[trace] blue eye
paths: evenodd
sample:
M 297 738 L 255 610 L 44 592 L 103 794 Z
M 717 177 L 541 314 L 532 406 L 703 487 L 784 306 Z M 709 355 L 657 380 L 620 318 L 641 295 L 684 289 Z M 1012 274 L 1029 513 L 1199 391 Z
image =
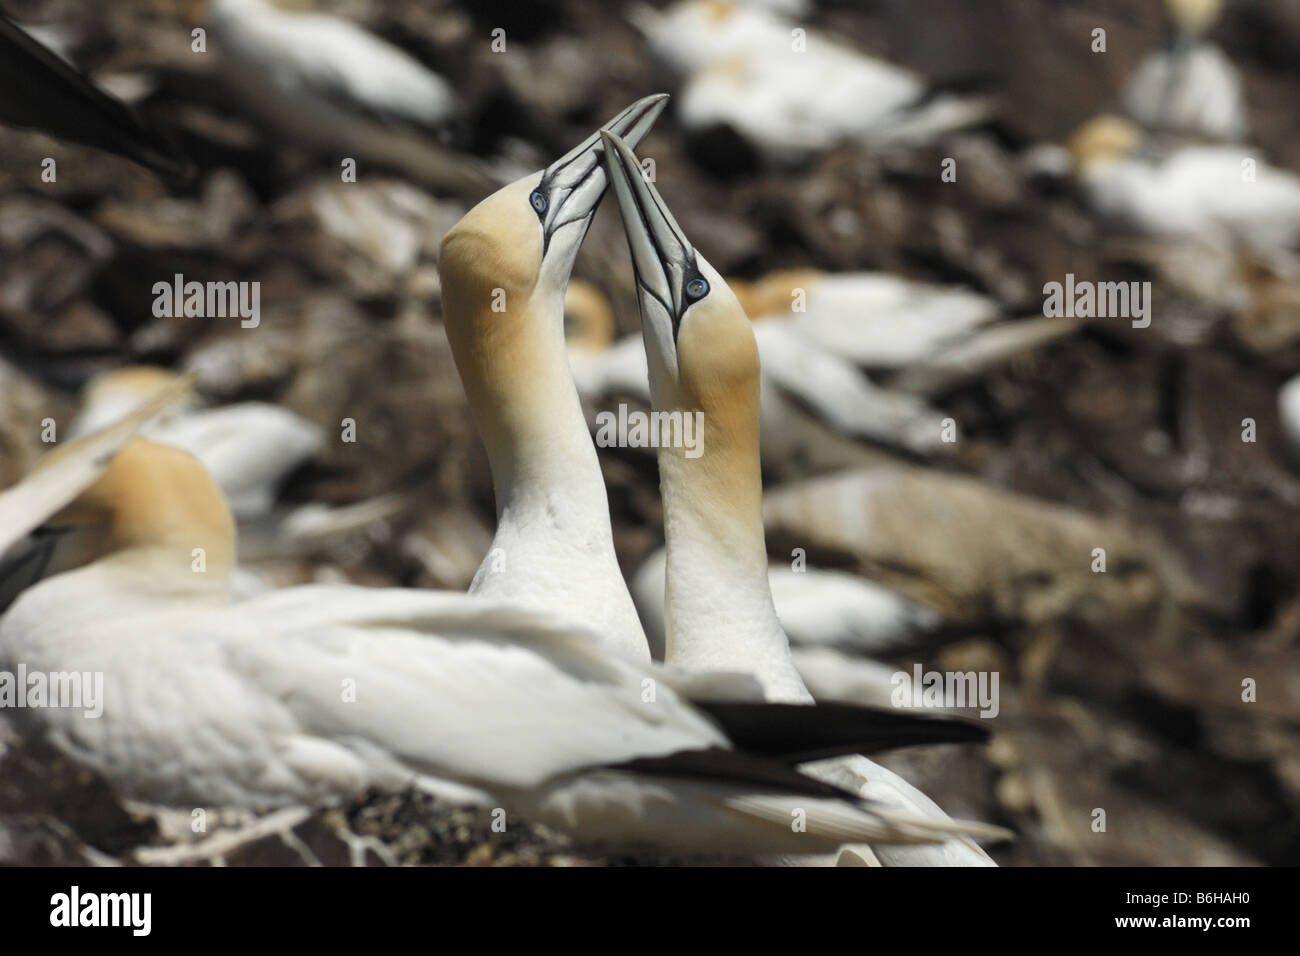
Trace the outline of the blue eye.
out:
M 548 201 L 545 195 L 539 190 L 532 192 L 530 199 L 530 203 L 535 212 L 541 215 L 547 211 L 548 205 Z
M 708 293 L 709 289 L 709 284 L 704 278 L 695 278 L 687 283 L 685 288 L 688 297 L 693 300 L 698 300 Z

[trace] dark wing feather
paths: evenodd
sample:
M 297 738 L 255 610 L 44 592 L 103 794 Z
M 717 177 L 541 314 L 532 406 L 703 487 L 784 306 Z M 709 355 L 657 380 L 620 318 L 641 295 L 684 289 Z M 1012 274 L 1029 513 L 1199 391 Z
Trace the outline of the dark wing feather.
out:
M 98 88 L 91 80 L 54 54 L 9 19 L 0 14 L 0 121 L 13 126 L 41 131 L 64 140 L 110 152 L 129 159 L 165 177 L 180 181 L 190 174 L 189 164 L 127 105 Z
M 715 720 L 738 750 L 791 764 L 847 754 L 870 754 L 892 749 L 923 744 L 984 742 L 990 736 L 986 727 L 965 719 L 925 716 L 903 711 L 882 710 L 839 703 L 811 705 L 694 700 L 694 704 Z

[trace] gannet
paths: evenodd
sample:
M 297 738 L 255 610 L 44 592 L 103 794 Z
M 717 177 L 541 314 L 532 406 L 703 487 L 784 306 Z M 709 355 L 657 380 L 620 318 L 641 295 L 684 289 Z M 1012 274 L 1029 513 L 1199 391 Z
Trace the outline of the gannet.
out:
M 211 26 L 222 55 L 223 78 L 250 111 L 293 143 L 391 166 L 429 187 L 474 192 L 495 185 L 485 172 L 436 142 L 462 108 L 451 85 L 403 51 L 335 15 L 282 10 L 264 0 L 209 0 Z
M 801 754 L 881 744 L 908 727 L 949 735 L 939 721 L 842 710 L 838 728 L 819 727 L 766 705 L 690 705 L 674 691 L 670 675 L 599 649 L 590 632 L 550 617 L 458 593 L 337 586 L 292 587 L 232 606 L 228 595 L 235 525 L 219 489 L 195 458 L 180 450 L 129 435 L 137 420 L 62 445 L 17 487 L 0 494 L 0 581 L 17 572 L 35 579 L 0 616 L 0 669 L 11 674 L 79 674 L 103 680 L 95 698 L 13 709 L 21 730 L 43 736 L 68 755 L 101 773 L 127 798 L 176 807 L 213 806 L 261 810 L 350 799 L 371 789 L 400 790 L 415 783 L 445 797 L 476 802 L 496 801 L 595 843 L 751 853 L 824 851 L 847 840 L 931 840 L 962 828 L 871 807 L 785 766 Z M 12 545 L 36 527 L 36 549 L 15 554 Z M 790 823 L 806 813 L 807 832 Z
M 1163 156 L 1143 155 L 1138 148 L 1146 145 L 1138 126 L 1117 116 L 1099 116 L 1082 125 L 1068 143 L 1078 177 L 1096 211 L 1155 238 L 1187 238 L 1226 248 L 1241 244 L 1263 255 L 1293 248 L 1300 239 L 1300 177 L 1267 164 L 1254 149 L 1242 146 L 1182 146 Z M 1247 162 L 1253 164 L 1251 179 L 1247 174 Z
M 1164 4 L 1170 23 L 1165 49 L 1149 53 L 1142 61 L 1124 90 L 1124 109 L 1145 128 L 1236 142 L 1247 136 L 1248 121 L 1240 77 L 1229 59 L 1216 45 L 1203 39 L 1204 34 L 1218 19 L 1222 11 L 1222 0 L 1165 0 Z
M 693 459 L 670 443 L 661 445 L 658 454 L 667 548 L 665 591 L 665 663 L 692 673 L 739 672 L 754 675 L 766 700 L 808 705 L 814 702 L 793 663 L 789 641 L 777 617 L 768 578 L 768 564 L 762 516 L 762 486 L 759 450 L 759 354 L 751 322 L 723 278 L 690 244 L 629 146 L 610 131 L 600 132 L 632 257 L 654 408 L 661 412 L 702 415 L 705 430 L 703 455 Z M 906 781 L 860 755 L 816 765 L 815 773 L 865 797 L 941 822 L 949 818 L 935 803 Z M 989 856 L 973 842 L 963 839 L 911 850 L 845 848 L 841 860 L 922 865 L 993 865 Z
M 930 96 L 924 77 L 845 46 L 814 30 L 805 29 L 804 49 L 794 49 L 793 28 L 804 26 L 758 5 L 740 5 L 722 0 L 682 0 L 662 12 L 643 6 L 634 9 L 632 19 L 646 36 L 652 53 L 686 78 L 678 103 L 680 120 L 689 131 L 723 125 L 730 127 L 772 164 L 790 163 L 849 139 L 871 145 L 925 143 L 945 132 L 981 122 L 989 115 L 988 103 L 946 95 Z
M 200 408 L 192 395 L 185 402 L 178 402 L 144 429 L 144 435 L 194 454 L 215 478 L 240 520 L 262 517 L 270 511 L 282 480 L 317 453 L 323 440 L 321 428 L 290 411 L 270 403 L 249 401 L 213 408 Z M 88 434 L 118 419 L 179 379 L 176 374 L 158 367 L 130 366 L 96 375 L 85 387 L 80 411 L 67 431 L 70 438 Z
M 564 338 L 564 293 L 576 255 L 607 184 L 597 149 L 599 138 L 594 134 L 548 167 L 499 190 L 469 211 L 444 237 L 439 258 L 445 327 L 455 360 L 490 460 L 498 515 L 496 534 L 470 591 L 568 614 L 580 613 L 606 646 L 645 661 L 649 648 L 614 552 L 607 498 L 601 470 L 570 373 Z M 646 97 L 622 111 L 605 126 L 639 141 L 665 107 L 666 95 Z
M 178 181 L 186 179 L 192 171 L 189 162 L 129 106 L 100 89 L 91 80 L 4 15 L 0 13 L 0 123 L 40 131 L 58 138 L 113 153 L 131 160 L 165 178 Z

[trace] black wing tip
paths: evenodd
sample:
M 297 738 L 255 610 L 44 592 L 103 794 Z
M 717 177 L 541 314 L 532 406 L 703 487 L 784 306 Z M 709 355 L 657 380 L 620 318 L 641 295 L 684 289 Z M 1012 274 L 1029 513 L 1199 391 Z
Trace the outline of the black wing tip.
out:
M 604 769 L 648 776 L 658 776 L 697 781 L 735 784 L 739 783 L 770 792 L 860 802 L 857 794 L 806 775 L 782 762 L 722 747 L 678 751 L 658 757 L 644 757 L 608 766 Z
M 714 719 L 738 749 L 768 758 L 793 763 L 857 753 L 867 755 L 904 747 L 934 744 L 963 744 L 987 742 L 991 732 L 986 724 L 960 717 L 920 714 L 905 710 L 889 710 L 836 702 L 816 705 L 693 700 L 694 704 Z

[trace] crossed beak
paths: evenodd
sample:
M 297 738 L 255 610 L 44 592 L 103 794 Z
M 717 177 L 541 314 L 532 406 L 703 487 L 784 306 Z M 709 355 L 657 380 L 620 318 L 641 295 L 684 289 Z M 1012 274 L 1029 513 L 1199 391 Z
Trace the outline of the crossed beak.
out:
M 633 262 L 642 317 L 642 327 L 648 354 L 657 358 L 660 364 L 675 374 L 677 366 L 676 341 L 683 315 L 691 305 L 708 293 L 709 285 L 700 272 L 696 252 L 654 186 L 648 179 L 627 141 L 611 132 L 601 131 L 607 166 L 619 207 Z
M 606 172 L 600 156 L 601 135 L 606 131 L 611 131 L 633 143 L 639 143 L 663 111 L 669 98 L 667 94 L 655 94 L 641 99 L 627 107 L 597 131 L 546 169 L 531 197 L 533 208 L 542 223 L 545 249 L 557 233 L 575 223 L 580 225 L 579 239 L 584 235 L 607 185 Z

